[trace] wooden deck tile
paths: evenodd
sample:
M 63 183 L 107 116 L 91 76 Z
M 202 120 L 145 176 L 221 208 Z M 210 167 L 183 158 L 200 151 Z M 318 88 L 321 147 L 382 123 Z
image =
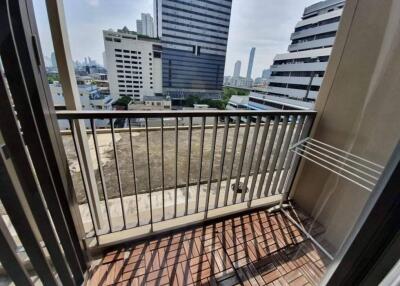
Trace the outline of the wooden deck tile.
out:
M 329 261 L 311 242 L 307 241 L 303 233 L 281 213 L 270 214 L 263 210 L 243 215 L 239 215 L 206 225 L 164 235 L 142 242 L 128 244 L 108 252 L 104 255 L 99 264 L 90 271 L 90 278 L 86 285 L 201 285 L 265 285 L 276 286 L 299 285 L 317 285 L 323 275 Z M 304 214 L 300 212 L 298 216 L 302 225 L 309 227 L 313 226 L 312 231 L 319 235 L 324 229 Z

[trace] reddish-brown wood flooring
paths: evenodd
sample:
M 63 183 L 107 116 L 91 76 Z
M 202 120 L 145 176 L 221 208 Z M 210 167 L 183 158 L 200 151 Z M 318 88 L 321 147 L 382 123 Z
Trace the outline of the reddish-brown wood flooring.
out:
M 136 243 L 108 252 L 97 266 L 92 267 L 87 285 L 234 285 L 317 285 L 326 269 L 327 258 L 311 244 L 297 228 L 281 213 L 270 214 L 265 211 L 256 211 L 249 214 L 242 215 L 208 224 L 204 226 L 163 235 L 145 242 Z M 306 226 L 310 224 L 311 220 L 300 214 L 300 221 Z M 313 230 L 313 234 L 317 235 L 324 230 L 317 225 Z

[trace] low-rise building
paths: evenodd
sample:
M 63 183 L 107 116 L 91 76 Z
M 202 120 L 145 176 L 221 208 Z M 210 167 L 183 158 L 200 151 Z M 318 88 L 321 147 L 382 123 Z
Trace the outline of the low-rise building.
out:
M 112 110 L 113 99 L 111 95 L 103 93 L 101 91 L 95 84 L 89 83 L 89 79 L 85 78 L 78 78 L 77 80 L 78 88 L 80 96 L 80 100 L 83 110 Z M 65 105 L 65 101 L 61 84 L 58 81 L 53 83 L 49 84 L 50 90 L 53 100 L 55 108 L 63 108 Z M 59 120 L 60 129 L 69 129 L 69 123 L 63 120 Z M 104 127 L 108 124 L 106 120 L 96 120 L 96 127 Z M 91 123 L 86 122 L 87 127 L 89 127 Z
M 147 106 L 153 106 L 158 107 L 161 109 L 171 109 L 172 103 L 171 104 L 171 100 L 169 97 L 157 96 L 145 96 L 143 99 L 144 105 Z

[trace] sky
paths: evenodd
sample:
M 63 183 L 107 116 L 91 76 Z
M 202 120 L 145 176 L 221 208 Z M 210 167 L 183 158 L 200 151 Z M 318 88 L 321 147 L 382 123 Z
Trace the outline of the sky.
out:
M 240 59 L 242 63 L 241 73 L 243 77 L 246 73 L 251 46 L 256 48 L 252 77 L 255 78 L 261 76 L 262 70 L 269 68 L 275 55 L 279 53 L 285 53 L 290 42 L 290 35 L 293 31 L 296 24 L 300 19 L 305 7 L 319 1 L 317 0 L 233 0 L 226 60 L 225 75 L 232 75 L 235 62 Z M 104 48 L 102 30 L 117 29 L 126 26 L 132 30 L 136 30 L 136 20 L 140 18 L 140 13 L 148 13 L 153 14 L 153 0 L 63 0 L 64 5 L 68 32 L 73 59 L 81 61 L 86 57 L 90 57 L 99 63 L 103 63 L 102 55 Z M 45 0 L 34 0 L 34 6 L 41 44 L 46 61 L 50 62 L 50 56 L 53 49 L 48 20 L 45 7 Z

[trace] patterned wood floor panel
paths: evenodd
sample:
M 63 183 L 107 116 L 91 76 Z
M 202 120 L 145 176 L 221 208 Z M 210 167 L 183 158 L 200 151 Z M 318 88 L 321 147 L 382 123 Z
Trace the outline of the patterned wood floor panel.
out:
M 163 235 L 148 241 L 126 245 L 107 253 L 97 266 L 92 267 L 87 285 L 242 285 L 317 285 L 326 269 L 328 259 L 306 239 L 299 230 L 281 213 L 270 214 L 265 211 L 257 211 L 249 214 L 241 215 L 204 226 Z M 301 214 L 299 218 L 306 228 L 313 221 Z M 317 235 L 323 232 L 323 228 L 314 225 L 312 234 Z

